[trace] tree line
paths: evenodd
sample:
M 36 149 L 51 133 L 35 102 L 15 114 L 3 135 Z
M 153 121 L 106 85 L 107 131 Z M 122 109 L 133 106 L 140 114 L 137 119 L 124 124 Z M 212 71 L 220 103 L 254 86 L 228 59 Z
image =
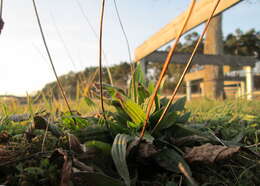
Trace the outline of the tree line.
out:
M 226 54 L 244 56 L 254 56 L 260 60 L 260 31 L 256 31 L 255 29 L 251 29 L 245 32 L 239 29 L 238 29 L 233 33 L 228 34 L 223 40 L 224 48 L 224 53 Z M 96 67 L 86 67 L 83 71 L 75 73 L 76 72 L 71 72 L 67 74 L 60 77 L 61 82 L 68 97 L 73 99 L 77 96 L 78 92 L 77 90 L 83 90 L 92 79 L 93 76 L 95 75 Z M 124 88 L 127 84 L 130 77 L 130 66 L 128 62 L 121 62 L 120 64 L 116 64 L 109 68 L 111 73 L 114 85 Z M 170 90 L 175 87 L 177 81 L 183 69 L 183 65 L 178 64 L 171 64 L 168 71 L 167 76 L 168 79 L 165 84 L 165 91 Z M 200 35 L 196 32 L 192 32 L 184 37 L 184 41 L 178 44 L 177 52 L 192 52 L 193 49 Z M 52 82 L 45 85 L 43 89 L 36 94 L 41 95 L 44 93 L 44 95 L 58 99 L 61 97 L 56 82 Z M 154 63 L 148 66 L 149 69 L 153 69 L 153 73 L 154 77 L 159 77 L 160 70 L 162 65 Z M 109 78 L 108 72 L 105 68 L 103 71 L 104 79 L 105 83 L 110 83 Z M 199 45 L 198 53 L 203 53 L 203 42 Z M 93 80 L 95 82 L 99 81 L 97 74 Z

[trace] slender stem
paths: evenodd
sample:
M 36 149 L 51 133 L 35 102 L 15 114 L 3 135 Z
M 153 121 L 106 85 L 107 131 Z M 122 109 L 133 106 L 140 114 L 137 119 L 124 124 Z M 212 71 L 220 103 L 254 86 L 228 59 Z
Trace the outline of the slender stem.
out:
M 190 68 L 195 55 L 200 44 L 203 39 L 204 36 L 214 15 L 215 12 L 221 0 L 218 0 L 214 7 L 210 16 L 200 37 L 199 38 L 194 49 L 184 70 L 178 82 L 168 103 L 156 125 L 152 131 L 153 132 L 157 127 L 159 123 L 165 116 L 177 93 L 181 85 L 186 74 Z
M 131 55 L 131 51 L 129 41 L 127 37 L 127 35 L 124 28 L 119 12 L 117 5 L 116 0 L 114 0 L 114 4 L 118 20 L 124 36 L 127 46 L 128 52 L 129 61 L 130 63 L 132 62 Z
M 5 0 L 1 0 L 0 3 L 0 18 L 2 18 L 3 10 L 3 1 Z
M 4 22 L 2 18 L 3 12 L 3 1 L 5 0 L 0 0 L 0 35 L 1 33 L 1 32 L 4 26 Z
M 127 45 L 129 61 L 131 70 L 132 81 L 131 81 L 133 89 L 132 88 L 133 92 L 132 93 L 134 97 L 135 102 L 136 101 L 138 100 L 137 97 L 137 93 L 135 92 L 136 88 L 137 84 L 136 86 L 134 71 L 134 65 L 131 57 L 131 53 L 130 44 L 126 33 L 124 28 L 122 20 L 120 16 L 119 11 L 118 9 L 116 0 L 112 1 L 114 2 L 114 6 L 116 11 L 117 17 L 122 31 Z
M 50 15 L 52 19 L 53 24 L 57 34 L 61 42 L 61 43 L 63 46 L 68 58 L 71 63 L 73 68 L 74 68 L 75 71 L 77 71 L 76 63 L 75 62 L 68 47 L 67 48 L 67 44 L 64 39 L 60 30 L 61 29 L 59 29 L 53 14 L 52 13 L 51 11 Z
M 144 133 L 148 123 L 149 117 L 155 98 L 156 97 L 162 81 L 165 74 L 171 61 L 173 55 L 177 47 L 177 45 L 179 41 L 190 18 L 195 4 L 196 0 L 191 0 L 191 4 L 186 17 L 180 30 L 172 47 L 169 52 L 160 75 L 159 79 L 157 83 L 154 91 L 149 103 L 146 115 L 146 119 L 141 132 L 140 137 L 140 141 L 144 135 Z
M 92 24 L 91 24 L 89 19 L 84 10 L 82 7 L 82 6 L 79 0 L 76 0 L 77 6 L 79 7 L 80 11 L 83 16 L 84 19 L 90 28 L 96 39 L 98 40 L 98 35 Z M 110 69 L 107 65 L 106 68 L 108 74 L 109 80 L 111 85 L 113 86 L 113 80 Z M 108 63 L 107 56 L 104 50 L 102 48 L 102 52 L 104 59 L 104 61 Z
M 103 30 L 103 22 L 104 16 L 105 4 L 105 0 L 102 0 L 101 8 L 100 25 L 99 42 L 99 74 L 100 90 L 100 95 L 101 107 L 104 119 L 106 120 L 104 104 L 103 95 L 103 82 L 102 65 L 102 46 Z
M 40 19 L 37 8 L 35 1 L 36 0 L 32 0 L 35 13 L 35 14 L 37 18 L 38 25 L 41 33 L 42 39 L 44 43 L 45 48 L 50 62 L 52 69 L 57 81 L 58 86 L 61 92 L 66 104 L 68 109 L 72 116 L 72 111 L 69 104 L 65 94 L 65 92 L 59 79 L 55 68 L 54 65 L 49 49 L 45 37 L 42 27 Z
M 76 64 L 66 43 L 62 35 L 62 34 L 59 29 L 55 19 L 52 13 L 49 15 L 51 15 L 52 21 L 55 28 L 57 34 L 63 46 L 68 58 L 72 65 L 75 71 L 77 71 Z M 86 77 L 85 78 L 84 73 L 79 73 L 79 82 L 81 86 L 84 86 L 84 80 Z

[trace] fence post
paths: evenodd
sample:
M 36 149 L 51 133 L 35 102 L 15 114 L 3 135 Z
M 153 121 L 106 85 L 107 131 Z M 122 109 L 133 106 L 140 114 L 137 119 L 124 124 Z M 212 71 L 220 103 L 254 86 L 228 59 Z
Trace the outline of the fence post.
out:
M 248 100 L 252 100 L 253 98 L 253 92 L 254 86 L 253 77 L 254 79 L 253 75 L 253 71 L 251 66 L 246 66 L 244 67 L 246 78 L 246 90 L 247 98 Z
M 186 81 L 186 93 L 187 101 L 190 101 L 191 99 L 191 81 Z

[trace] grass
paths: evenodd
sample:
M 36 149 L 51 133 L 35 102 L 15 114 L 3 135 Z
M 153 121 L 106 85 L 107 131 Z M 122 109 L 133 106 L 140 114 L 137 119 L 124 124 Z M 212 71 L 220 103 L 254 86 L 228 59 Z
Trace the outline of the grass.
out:
M 96 113 L 100 113 L 98 100 L 92 99 L 92 104 L 84 98 L 78 96 L 77 100 L 68 100 L 75 114 L 77 125 L 76 127 L 63 102 L 55 100 L 51 102 L 45 99 L 35 105 L 34 100 L 28 98 L 30 104 L 20 105 L 13 101 L 6 103 L 2 101 L 0 105 L 1 110 L 0 115 L 1 120 L 0 135 L 0 167 L 11 170 L 0 176 L 0 183 L 6 182 L 6 176 L 13 175 L 9 185 L 16 185 L 20 184 L 29 185 L 35 184 L 41 185 L 39 179 L 43 184 L 59 185 L 65 172 L 60 175 L 60 171 L 64 171 L 60 163 L 55 162 L 52 157 L 69 158 L 73 165 L 77 164 L 74 159 L 75 158 L 92 170 L 97 168 L 94 172 L 84 173 L 84 176 L 79 176 L 81 181 L 86 176 L 93 184 L 121 185 L 123 180 L 128 184 L 132 183 L 133 169 L 140 173 L 136 185 L 173 185 L 183 182 L 182 184 L 195 183 L 194 179 L 199 183 L 206 185 L 253 185 L 259 183 L 259 158 L 242 151 L 238 156 L 213 164 L 195 164 L 187 165 L 182 158 L 187 146 L 174 145 L 174 150 L 167 145 L 172 139 L 186 139 L 186 133 L 193 136 L 201 135 L 210 139 L 212 144 L 223 144 L 229 146 L 239 145 L 247 147 L 255 153 L 260 153 L 259 137 L 260 133 L 260 101 L 232 100 L 214 100 L 204 99 L 196 100 L 186 103 L 185 110 L 179 110 L 175 113 L 192 112 L 186 126 L 191 126 L 191 130 L 173 127 L 174 132 L 169 136 L 167 132 L 170 128 L 154 135 L 146 133 L 145 140 L 150 142 L 141 142 L 146 148 L 152 148 L 144 153 L 151 153 L 159 148 L 162 150 L 147 158 L 157 162 L 168 161 L 161 164 L 154 164 L 144 158 L 142 153 L 133 155 L 128 154 L 127 162 L 125 158 L 127 144 L 134 141 L 140 117 L 126 124 L 134 128 L 122 129 L 115 119 L 109 120 L 112 134 L 107 133 L 103 122 Z M 32 119 L 15 122 L 10 120 L 10 116 L 17 114 L 29 114 L 40 115 L 48 115 L 50 123 L 46 130 L 37 130 L 31 133 L 28 129 L 32 128 Z M 99 155 L 95 155 L 94 159 L 87 155 L 91 160 L 82 157 L 79 147 L 75 148 L 79 142 L 69 135 L 75 135 L 81 144 L 87 147 L 85 154 L 97 150 Z M 14 159 L 3 161 L 1 152 L 12 149 L 12 153 L 17 153 Z M 167 164 L 176 164 L 176 156 L 180 162 L 184 162 L 185 171 L 180 173 L 177 169 Z M 111 104 L 105 104 L 106 110 L 112 113 L 108 118 L 119 112 Z M 193 142 L 197 145 L 205 143 L 191 140 L 187 142 L 188 148 L 193 148 Z M 21 157 L 35 156 L 41 155 L 32 159 L 21 161 Z M 189 174 L 191 170 L 193 174 L 191 178 L 187 179 L 182 175 Z M 116 148 L 118 144 L 124 143 L 124 148 Z M 141 158 L 138 162 L 131 160 L 136 157 Z M 119 162 L 114 165 L 105 162 L 114 162 Z M 128 107 L 123 100 L 121 105 Z M 60 133 L 71 133 L 65 136 Z M 137 170 L 148 170 L 142 173 Z M 200 135 L 192 130 L 198 130 Z M 113 152 L 112 159 L 109 151 Z M 13 166 L 12 161 L 18 162 Z M 152 170 L 149 166 L 157 167 Z M 127 114 L 134 114 L 127 110 Z M 7 162 L 9 166 L 2 166 Z M 153 140 L 154 146 L 150 146 Z M 89 183 L 86 179 L 83 183 Z M 122 173 L 117 174 L 117 170 Z
M 249 101 L 245 100 L 234 99 L 226 100 L 220 100 L 200 99 L 198 100 L 192 100 L 186 104 L 186 110 L 192 113 L 189 119 L 188 123 L 193 125 L 198 124 L 198 126 L 204 126 L 205 128 L 209 128 L 215 131 L 222 131 L 223 135 L 222 138 L 226 139 L 230 139 L 234 137 L 240 133 L 238 132 L 249 130 L 256 133 L 255 139 L 250 145 L 258 143 L 257 135 L 260 131 L 259 132 L 260 122 L 260 100 Z M 6 103 L 1 102 L 0 106 L 1 110 L 0 115 L 1 118 L 16 114 L 22 114 L 34 112 L 35 113 L 39 113 L 44 111 L 47 113 L 51 113 L 55 121 L 57 118 L 55 112 L 67 113 L 67 109 L 63 102 L 55 100 L 51 103 L 45 100 L 40 103 L 34 104 L 30 104 L 20 105 L 14 101 Z M 96 105 L 90 105 L 86 102 L 84 98 L 81 98 L 77 100 L 69 100 L 73 111 L 80 113 L 80 115 L 85 116 L 97 115 L 100 111 L 99 102 L 98 100 L 94 100 Z M 111 106 L 105 105 L 106 109 L 113 112 L 116 110 Z M 22 125 L 25 125 L 25 121 Z

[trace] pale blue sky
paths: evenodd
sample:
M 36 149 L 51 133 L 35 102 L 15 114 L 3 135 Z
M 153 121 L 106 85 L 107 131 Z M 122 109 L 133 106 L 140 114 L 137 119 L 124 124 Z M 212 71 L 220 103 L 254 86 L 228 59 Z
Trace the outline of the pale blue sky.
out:
M 41 89 L 46 83 L 55 80 L 44 50 L 34 14 L 31 0 L 24 1 L 18 0 L 6 0 L 5 3 L 3 16 L 6 24 L 0 38 L 0 94 L 10 94 L 23 95 L 27 92 L 32 92 Z M 98 55 L 97 40 L 83 17 L 77 4 L 77 0 L 36 0 L 46 36 L 59 76 L 70 71 L 81 70 L 88 66 L 96 66 L 98 63 Z M 188 7 L 189 0 L 117 0 L 119 9 L 130 43 L 133 57 L 134 49 L 151 35 L 178 15 Z M 108 60 L 105 65 L 115 64 L 128 59 L 127 47 L 119 26 L 112 0 L 107 0 L 106 9 L 104 31 L 104 49 Z M 251 28 L 260 29 L 260 0 L 252 0 L 251 3 L 245 1 L 228 10 L 224 13 L 223 26 L 224 35 L 234 31 L 237 27 L 245 31 Z M 92 25 L 97 31 L 98 27 L 100 0 L 79 0 Z M 54 22 L 59 30 L 76 65 L 76 69 L 72 64 L 57 33 Z M 202 30 L 199 27 L 197 31 Z

